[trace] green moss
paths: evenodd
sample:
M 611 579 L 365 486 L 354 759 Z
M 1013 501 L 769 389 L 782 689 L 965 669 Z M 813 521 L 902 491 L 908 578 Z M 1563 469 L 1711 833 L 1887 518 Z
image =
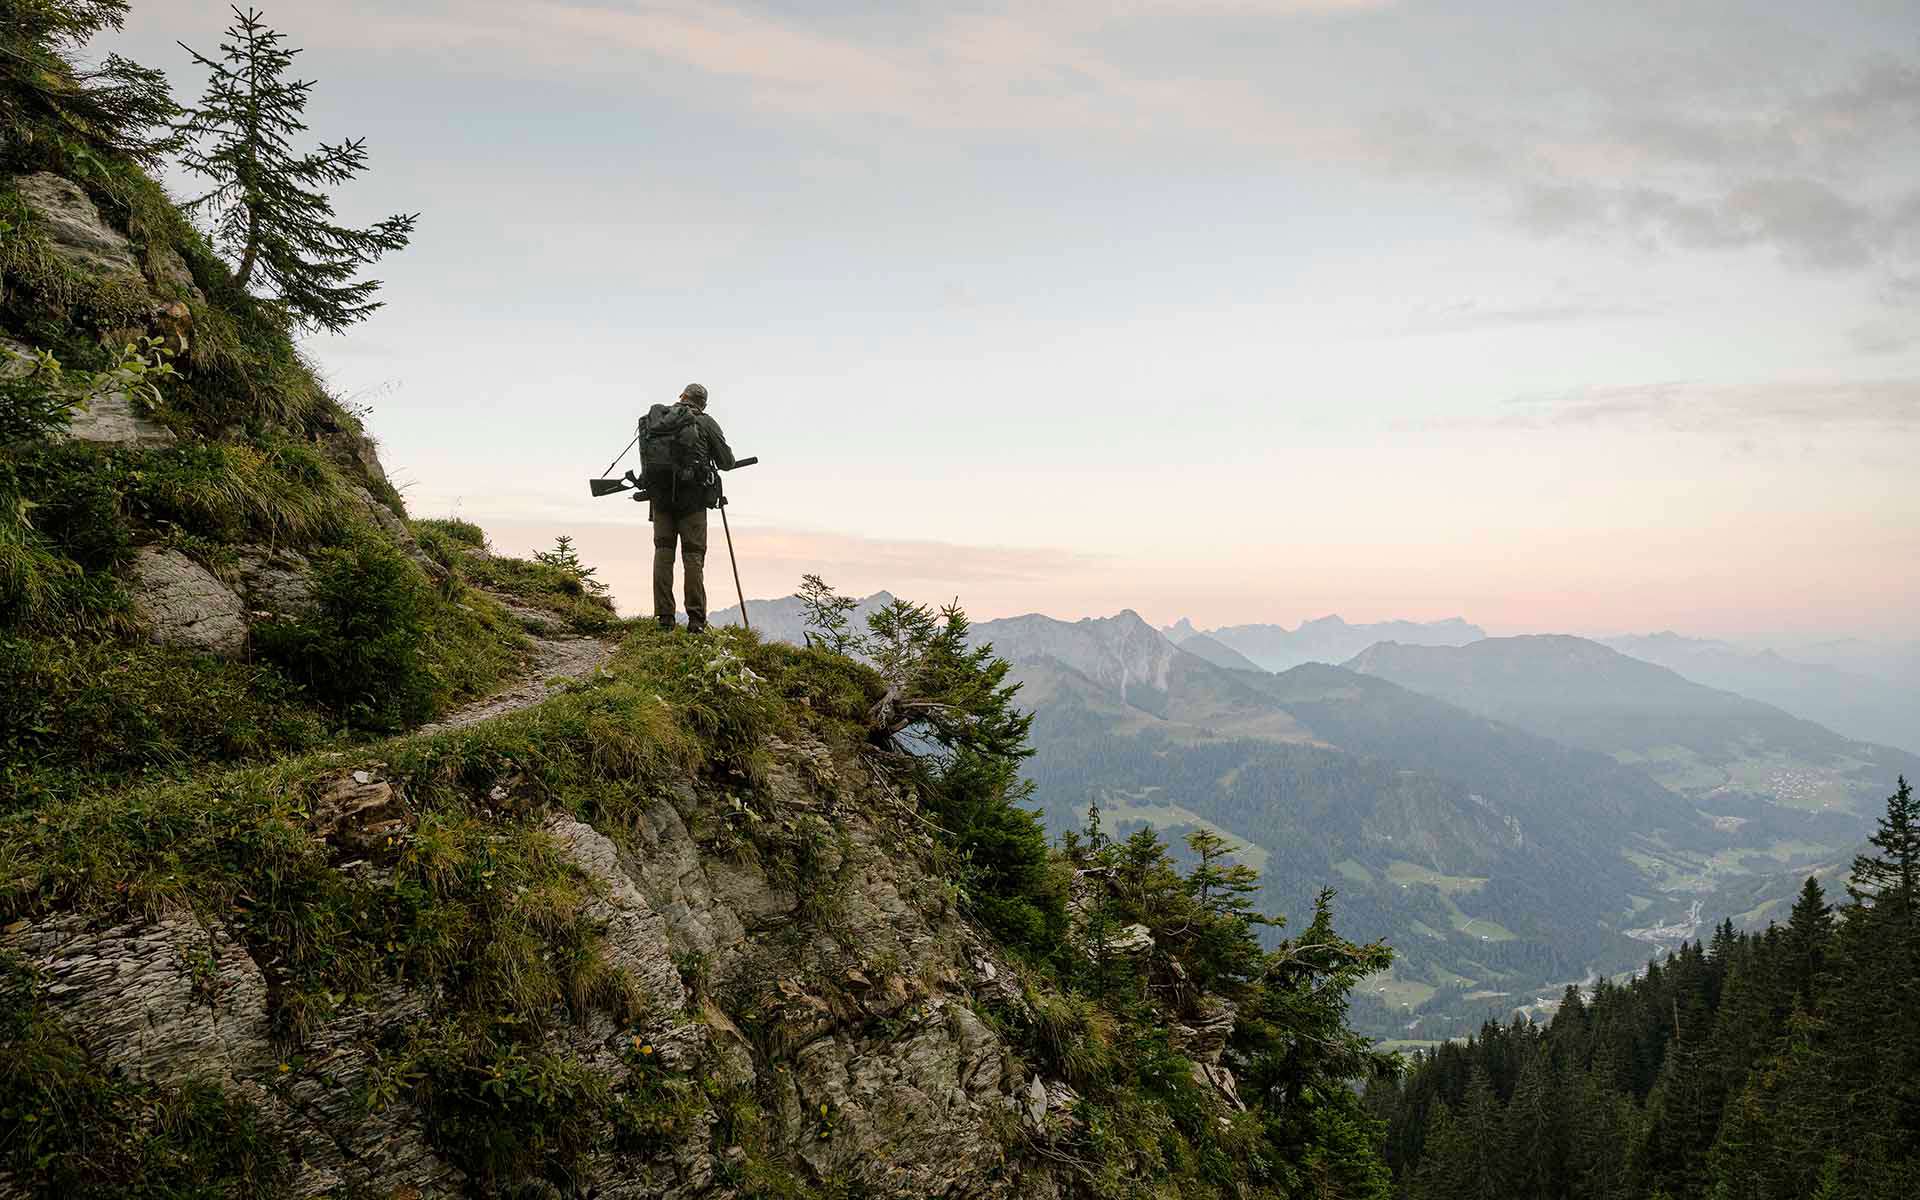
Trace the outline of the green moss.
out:
M 172 1088 L 129 1079 L 92 1059 L 40 1002 L 36 978 L 17 957 L 0 953 L 0 1171 L 21 1194 L 98 1198 L 271 1197 L 281 1194 L 290 1174 L 287 1160 L 250 1106 L 205 1083 Z

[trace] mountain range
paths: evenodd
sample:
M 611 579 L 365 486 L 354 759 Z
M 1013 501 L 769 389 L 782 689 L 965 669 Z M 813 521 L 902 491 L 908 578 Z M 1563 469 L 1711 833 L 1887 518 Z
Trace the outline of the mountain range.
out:
M 1463 647 L 1412 646 L 1389 642 L 1373 646 L 1345 664 L 1355 672 L 1379 677 L 1552 739 L 1608 755 L 1639 768 L 1667 788 L 1712 811 L 1759 802 L 1804 811 L 1878 812 L 1890 783 L 1899 773 L 1916 774 L 1920 758 L 1904 751 L 1851 739 L 1776 707 L 1692 681 L 1669 669 L 1633 658 L 1593 641 L 1569 636 L 1538 635 L 1485 640 Z
M 1751 650 L 1723 641 L 1692 638 L 1667 632 L 1600 639 L 1606 646 L 1637 659 L 1671 669 L 1694 681 L 1769 703 L 1853 737 L 1920 753 L 1920 669 L 1915 669 L 1898 649 L 1874 651 L 1862 646 L 1859 653 L 1845 655 L 1850 667 L 1788 656 L 1771 649 Z M 1805 653 L 1821 654 L 1819 647 L 1809 647 Z
M 1185 618 L 1164 631 L 1169 640 L 1185 648 L 1204 638 L 1232 653 L 1249 666 L 1270 671 L 1283 671 L 1307 662 L 1340 664 L 1375 643 L 1392 640 L 1419 645 L 1462 645 L 1485 638 L 1486 632 L 1458 617 L 1424 624 L 1400 620 L 1358 625 L 1350 624 L 1335 614 L 1304 622 L 1293 631 L 1276 624 L 1244 624 L 1200 632 Z M 1205 643 L 1189 651 L 1220 665 L 1241 666 L 1241 662 L 1218 662 L 1218 654 Z
M 1035 719 L 1028 776 L 1050 832 L 1082 829 L 1093 803 L 1114 837 L 1151 824 L 1172 842 L 1201 827 L 1229 835 L 1263 876 L 1262 905 L 1299 918 L 1323 885 L 1336 888 L 1343 929 L 1392 942 L 1399 961 L 1358 1000 L 1355 1022 L 1381 1036 L 1442 1037 L 1469 1027 L 1491 1008 L 1525 1004 L 1567 982 L 1628 969 L 1723 914 L 1764 918 L 1800 878 L 1848 859 L 1899 771 L 1920 775 L 1920 758 L 1848 739 L 1768 705 L 1699 684 L 1581 638 L 1490 638 L 1464 622 L 1355 626 L 1329 621 L 1201 633 L 1186 622 L 1162 632 L 1127 610 L 1113 617 L 1067 622 L 1036 614 L 976 624 L 973 636 L 1010 661 Z M 1274 673 L 1257 665 L 1312 644 L 1329 650 L 1385 627 L 1460 644 L 1371 643 L 1336 666 L 1310 659 Z M 754 604 L 762 633 L 799 640 L 797 601 Z M 860 602 L 863 612 L 889 600 L 883 593 Z

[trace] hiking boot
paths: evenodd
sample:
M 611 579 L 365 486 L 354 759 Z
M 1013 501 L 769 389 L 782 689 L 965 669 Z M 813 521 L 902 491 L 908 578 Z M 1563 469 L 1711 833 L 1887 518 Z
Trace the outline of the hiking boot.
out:
M 690 621 L 687 626 L 687 632 L 691 634 L 702 634 L 706 632 L 709 626 L 704 622 L 694 622 Z
M 673 632 L 677 627 L 677 623 L 672 617 L 666 618 L 656 618 L 656 623 L 659 629 L 664 632 Z

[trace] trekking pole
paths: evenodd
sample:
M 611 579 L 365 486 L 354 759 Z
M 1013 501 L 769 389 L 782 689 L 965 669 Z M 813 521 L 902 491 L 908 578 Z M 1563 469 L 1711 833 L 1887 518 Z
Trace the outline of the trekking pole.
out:
M 720 499 L 719 507 L 722 515 L 723 528 L 728 546 L 730 562 L 740 605 L 743 626 L 751 632 L 751 627 L 746 603 L 740 581 L 737 564 L 730 532 L 730 526 L 726 513 L 726 499 L 723 494 Z

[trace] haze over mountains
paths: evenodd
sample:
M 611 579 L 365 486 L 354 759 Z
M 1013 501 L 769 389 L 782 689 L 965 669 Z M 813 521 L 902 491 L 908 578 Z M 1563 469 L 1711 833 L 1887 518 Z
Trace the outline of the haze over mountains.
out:
M 1920 776 L 1920 757 L 1861 742 L 1767 704 L 1707 686 L 1584 638 L 1492 638 L 1463 620 L 1352 625 L 1337 618 L 1202 632 L 1184 621 L 1162 632 L 1126 610 L 1112 617 L 1067 622 L 1037 614 L 978 623 L 973 634 L 1012 662 L 1035 720 L 1029 777 L 1050 832 L 1082 828 L 1092 802 L 1115 837 L 1150 824 L 1172 843 L 1198 827 L 1230 835 L 1266 878 L 1263 905 L 1298 917 L 1322 885 L 1336 887 L 1344 927 L 1392 942 L 1399 957 L 1393 973 L 1370 982 L 1355 1020 L 1380 1036 L 1436 1037 L 1469 1026 L 1489 1009 L 1525 1005 L 1573 980 L 1624 970 L 1722 916 L 1763 923 L 1806 874 L 1847 862 L 1899 772 Z M 799 641 L 804 614 L 792 599 L 753 604 L 755 624 L 765 635 Z M 884 592 L 860 601 L 862 615 L 892 599 Z
M 1875 812 L 1884 798 L 1887 781 L 1902 772 L 1915 775 L 1920 756 L 1851 739 L 1768 704 L 1696 683 L 1669 669 L 1633 658 L 1593 641 L 1566 635 L 1488 639 L 1462 647 L 1411 646 L 1388 642 L 1373 646 L 1345 665 L 1356 672 L 1381 677 L 1563 743 L 1593 750 L 1640 768 L 1664 786 L 1707 807 L 1756 799 L 1797 809 Z
M 1260 669 L 1280 672 L 1307 662 L 1341 663 L 1375 643 L 1396 640 L 1407 644 L 1457 646 L 1485 638 L 1486 632 L 1458 617 L 1426 624 L 1399 620 L 1353 626 L 1335 614 L 1304 622 L 1294 631 L 1275 624 L 1246 624 L 1199 632 L 1185 617 L 1165 632 L 1170 640 L 1184 647 L 1192 640 L 1206 638 L 1236 654 Z M 1193 652 L 1209 657 L 1204 648 Z
M 1920 658 L 1910 647 L 1876 648 L 1867 643 L 1800 649 L 1803 660 L 1772 649 L 1748 649 L 1726 642 L 1664 633 L 1603 638 L 1602 643 L 1631 657 L 1671 669 L 1697 682 L 1772 704 L 1851 736 L 1920 753 Z M 1821 661 L 1823 653 L 1851 666 Z

